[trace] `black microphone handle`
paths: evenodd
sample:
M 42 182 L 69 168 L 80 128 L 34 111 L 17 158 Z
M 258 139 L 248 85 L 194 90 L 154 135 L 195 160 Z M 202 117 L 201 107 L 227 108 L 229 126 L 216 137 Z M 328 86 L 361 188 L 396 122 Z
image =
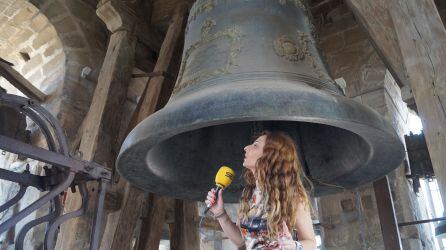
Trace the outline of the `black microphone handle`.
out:
M 216 193 L 215 202 L 217 202 L 218 198 L 218 194 L 221 189 L 218 185 L 216 189 Z M 206 206 L 208 207 L 204 210 L 203 215 L 204 217 L 209 210 L 211 206 L 212 208 L 212 205 L 210 204 Z

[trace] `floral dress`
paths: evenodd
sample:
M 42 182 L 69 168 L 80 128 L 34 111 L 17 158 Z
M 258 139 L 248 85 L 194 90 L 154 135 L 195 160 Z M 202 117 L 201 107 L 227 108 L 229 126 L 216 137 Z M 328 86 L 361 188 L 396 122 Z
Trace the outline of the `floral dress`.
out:
M 240 221 L 240 229 L 243 237 L 245 241 L 246 249 L 250 250 L 255 249 L 269 250 L 284 249 L 285 244 L 290 244 L 293 240 L 291 235 L 284 221 L 284 225 L 283 232 L 278 239 L 273 239 L 269 238 L 268 234 L 267 221 L 267 215 L 268 207 L 266 204 L 266 194 L 262 194 L 260 190 L 256 187 L 253 193 L 251 200 L 249 201 L 250 209 L 247 214 L 247 219 Z M 296 249 L 302 249 L 301 243 L 296 242 Z

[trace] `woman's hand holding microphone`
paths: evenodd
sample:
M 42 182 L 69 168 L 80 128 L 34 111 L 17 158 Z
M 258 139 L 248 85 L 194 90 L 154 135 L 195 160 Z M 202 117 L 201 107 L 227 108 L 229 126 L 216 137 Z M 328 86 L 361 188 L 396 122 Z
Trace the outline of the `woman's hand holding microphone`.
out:
M 207 197 L 205 202 L 208 207 L 210 207 L 209 210 L 213 213 L 214 217 L 214 218 L 218 218 L 225 214 L 226 213 L 224 209 L 224 204 L 222 196 L 223 191 L 221 188 L 218 193 L 218 197 L 216 197 L 216 190 L 213 188 L 208 192 Z
M 209 191 L 205 202 L 207 206 L 207 208 L 204 213 L 205 215 L 208 209 L 214 214 L 214 218 L 220 218 L 226 214 L 222 197 L 223 189 L 230 185 L 234 177 L 234 171 L 230 168 L 226 166 L 222 166 L 218 171 L 215 178 L 215 184 L 217 188 L 214 188 Z

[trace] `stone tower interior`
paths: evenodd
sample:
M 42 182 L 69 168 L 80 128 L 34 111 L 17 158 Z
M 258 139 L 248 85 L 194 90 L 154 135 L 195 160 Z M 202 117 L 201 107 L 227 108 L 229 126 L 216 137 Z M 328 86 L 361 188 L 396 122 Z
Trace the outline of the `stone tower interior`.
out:
M 199 92 L 199 83 L 213 77 L 241 77 L 243 69 L 267 66 L 271 61 L 252 61 L 251 67 L 243 59 L 234 67 L 235 61 L 264 41 L 262 30 L 292 8 L 297 8 L 309 19 L 307 26 L 314 40 L 314 47 L 321 56 L 321 68 L 325 67 L 333 89 L 346 101 L 372 109 L 378 120 L 387 123 L 402 144 L 402 162 L 385 173 L 376 170 L 393 158 L 384 143 L 375 148 L 366 143 L 332 143 L 334 154 L 360 158 L 355 149 L 363 147 L 383 158 L 371 168 L 366 183 L 349 180 L 344 182 L 317 181 L 318 172 L 306 169 L 309 179 L 323 194 L 309 192 L 312 210 L 311 214 L 318 249 L 446 249 L 443 207 L 446 201 L 446 71 L 440 69 L 446 68 L 446 2 L 439 0 L 129 0 L 0 0 L 0 249 L 229 249 L 237 249 L 216 219 L 203 213 L 207 191 L 200 184 L 213 188 L 213 175 L 205 181 L 197 172 L 216 172 L 219 166 L 211 166 L 207 169 L 160 170 L 161 179 L 150 179 L 124 164 L 135 161 L 124 155 L 130 137 L 137 143 L 144 140 L 131 131 L 147 118 L 162 117 L 158 111 L 174 102 L 183 103 L 188 91 Z M 143 160 L 153 164 L 154 177 L 158 166 L 185 157 L 189 165 L 194 165 L 195 144 L 210 139 L 203 136 L 192 137 L 187 127 L 174 134 L 190 145 L 190 151 L 177 152 L 177 141 L 163 141 Z M 295 40 L 290 32 L 268 44 L 271 54 L 292 65 L 311 53 L 300 47 L 307 39 Z M 215 57 L 216 63 L 228 63 L 223 68 L 195 77 L 193 70 L 209 69 L 207 57 Z M 233 221 L 237 220 L 239 206 L 237 192 L 228 192 L 237 202 L 225 204 L 226 212 Z M 229 18 L 230 6 L 239 3 L 259 9 Z M 170 125 L 152 123 L 151 127 L 168 132 L 146 131 L 156 139 L 168 136 Z M 315 127 L 311 119 L 301 119 L 300 132 Z M 253 25 L 254 16 L 265 13 L 275 17 Z M 229 127 L 231 138 L 245 139 L 235 127 Z M 419 118 L 423 129 L 417 133 L 411 130 L 414 125 L 414 117 Z M 334 168 L 323 172 L 342 178 L 345 174 Z M 217 53 L 230 47 L 228 59 L 219 59 Z M 166 112 L 173 122 L 182 121 L 183 116 Z M 257 32 L 239 31 L 239 26 L 252 27 Z M 216 31 L 222 22 L 229 22 L 227 30 Z M 252 46 L 236 46 L 248 37 Z M 221 165 L 228 164 L 220 158 L 208 162 Z M 259 126 L 255 117 L 250 120 L 238 120 Z M 196 115 L 198 107 L 182 112 Z M 170 149 L 165 158 L 154 156 Z M 219 139 L 217 149 L 228 147 Z M 186 179 L 180 184 L 175 184 L 175 178 Z M 189 55 L 197 60 L 187 65 Z M 212 119 L 209 126 L 222 125 Z M 322 133 L 317 140 L 329 140 Z M 317 59 L 310 62 L 316 69 Z M 196 30 L 192 22 L 200 22 Z M 345 136 L 339 131 L 339 139 Z

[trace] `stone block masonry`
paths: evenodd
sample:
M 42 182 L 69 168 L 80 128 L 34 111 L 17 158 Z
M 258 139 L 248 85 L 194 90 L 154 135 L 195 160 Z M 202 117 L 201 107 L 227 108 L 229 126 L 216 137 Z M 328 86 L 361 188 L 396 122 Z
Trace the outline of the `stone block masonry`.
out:
M 58 68 L 64 68 L 65 56 L 60 39 L 54 27 L 44 15 L 33 5 L 27 1 L 22 0 L 18 1 L 10 1 L 9 5 L 0 14 L 0 20 L 3 20 L 0 25 L 0 40 L 5 41 L 0 48 L 0 56 L 14 64 L 14 68 L 32 83 L 39 88 L 46 89 L 48 85 L 55 84 L 55 82 L 49 82 L 48 79 L 52 76 L 51 73 L 58 70 Z M 15 89 L 3 80 L 0 84 L 7 89 L 9 93 L 18 93 Z M 53 69 L 48 71 L 50 64 Z M 2 0 L 3 5 L 6 5 L 5 0 Z M 42 70 L 46 65 L 47 71 Z M 63 74 L 63 71 L 59 73 Z
M 62 0 L 0 0 L 0 56 L 14 64 L 14 68 L 43 92 L 50 95 L 45 104 L 50 112 L 58 118 L 63 127 L 69 141 L 73 140 L 89 106 L 91 97 L 96 83 L 96 78 L 102 63 L 107 36 L 105 27 L 96 16 L 95 8 L 81 1 L 75 0 L 66 1 Z M 44 236 L 44 227 L 36 228 L 28 233 L 24 249 L 38 249 L 42 247 Z M 7 168 L 25 164 L 24 161 L 18 160 L 16 156 L 6 153 L 2 159 L 0 154 L 0 166 Z M 7 194 L 15 191 L 13 186 L 0 184 L 0 197 L 7 197 Z M 0 79 L 0 85 L 7 89 L 8 93 L 19 94 L 16 89 L 4 80 Z M 24 197 L 25 203 L 19 204 L 20 208 L 25 206 L 39 195 L 31 192 Z M 88 66 L 93 72 L 84 79 L 80 77 L 81 69 Z M 32 171 L 40 171 L 35 162 L 27 159 L 26 163 L 31 162 Z M 74 9 L 74 5 L 78 5 L 76 14 L 67 7 L 67 1 Z M 8 241 L 2 241 L 0 248 L 5 249 Z M 25 222 L 17 224 L 16 233 Z M 39 137 L 38 133 L 34 133 L 32 138 Z M 35 219 L 35 214 L 28 219 Z M 66 76 L 66 72 L 70 72 L 70 76 Z M 81 8 L 85 12 L 80 12 Z
M 406 126 L 408 110 L 406 104 L 402 101 L 400 89 L 370 42 L 366 34 L 356 22 L 351 12 L 343 3 L 337 7 L 324 14 L 325 20 L 316 20 L 318 33 L 320 37 L 320 47 L 327 60 L 329 70 L 334 78 L 343 78 L 346 83 L 346 96 L 372 108 L 389 120 L 399 135 L 402 136 L 406 130 Z M 319 214 L 322 223 L 332 224 L 335 228 L 323 228 L 323 241 L 325 249 L 384 249 L 383 241 L 374 190 L 371 184 L 359 188 L 320 198 L 320 209 Z M 389 175 L 389 181 L 394 198 L 396 215 L 399 222 L 414 220 L 424 213 L 426 207 L 418 202 L 405 175 L 404 166 L 400 167 Z M 428 234 L 428 229 L 422 225 L 400 228 L 401 237 L 404 249 L 420 249 L 424 247 L 429 250 L 432 246 L 432 238 Z

